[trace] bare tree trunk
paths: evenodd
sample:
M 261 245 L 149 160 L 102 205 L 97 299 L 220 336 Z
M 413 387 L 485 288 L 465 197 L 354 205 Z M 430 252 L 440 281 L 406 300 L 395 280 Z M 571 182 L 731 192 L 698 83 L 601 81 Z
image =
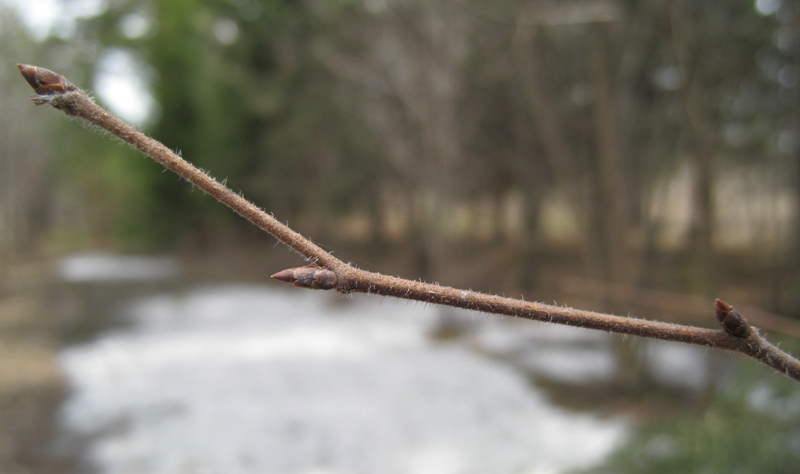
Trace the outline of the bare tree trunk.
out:
M 540 140 L 545 151 L 545 157 L 557 182 L 563 183 L 573 180 L 577 174 L 575 170 L 573 153 L 570 148 L 564 132 L 563 122 L 556 108 L 552 103 L 550 92 L 545 90 L 544 83 L 540 73 L 541 64 L 536 49 L 536 41 L 538 33 L 538 28 L 531 26 L 517 28 L 514 40 L 514 45 L 516 60 L 524 86 L 524 98 L 529 104 L 529 111 L 533 115 L 537 136 Z
M 683 98 L 684 111 L 697 149 L 689 155 L 693 174 L 693 210 L 691 244 L 701 286 L 700 291 L 705 294 L 713 293 L 715 277 L 714 273 L 715 261 L 713 242 L 715 222 L 715 214 L 713 198 L 713 179 L 712 160 L 717 140 L 705 112 L 700 68 L 701 64 L 697 59 L 698 55 L 691 52 L 699 49 L 699 42 L 690 37 L 693 30 L 697 34 L 700 29 L 691 27 L 691 17 L 686 11 L 686 3 L 680 0 L 670 3 L 670 16 L 675 54 L 684 80 L 684 85 L 681 89 Z
M 519 15 L 524 25 L 517 28 L 514 38 L 514 50 L 515 60 L 523 86 L 523 97 L 533 118 L 534 131 L 544 150 L 544 159 L 547 164 L 555 186 L 551 185 L 547 188 L 552 189 L 560 185 L 566 187 L 571 207 L 582 215 L 591 217 L 591 211 L 582 195 L 573 189 L 581 179 L 576 164 L 575 151 L 569 146 L 561 114 L 551 100 L 552 91 L 547 90 L 541 71 L 542 62 L 537 47 L 537 38 L 542 29 L 535 26 L 535 10 L 523 10 Z M 590 270 L 603 267 L 600 263 L 600 253 L 593 249 L 591 239 L 591 225 L 584 220 L 578 232 L 579 238 L 579 247 L 584 263 Z M 542 196 L 526 200 L 529 206 L 536 206 L 536 213 Z M 534 209 L 528 208 L 529 223 L 538 223 L 538 218 L 534 218 L 530 214 Z M 528 173 L 537 172 L 529 169 Z
M 605 278 L 614 281 L 625 281 L 628 276 L 629 255 L 627 243 L 628 221 L 623 202 L 623 185 L 626 181 L 622 175 L 620 160 L 620 148 L 617 129 L 618 124 L 613 86 L 612 69 L 608 52 L 609 46 L 605 24 L 593 24 L 591 33 L 587 36 L 590 52 L 590 67 L 594 101 L 593 111 L 595 147 L 597 166 L 595 177 L 598 189 L 596 202 L 598 214 L 596 221 L 599 225 L 596 235 L 601 239 L 602 257 Z
M 608 23 L 594 23 L 586 37 L 589 54 L 589 68 L 593 94 L 593 119 L 595 167 L 591 175 L 594 183 L 594 198 L 590 204 L 595 209 L 591 219 L 596 229 L 591 234 L 596 237 L 602 271 L 602 278 L 607 281 L 630 283 L 634 267 L 629 242 L 629 214 L 624 202 L 625 194 L 623 187 L 628 181 L 623 174 L 618 126 L 617 105 L 614 88 L 614 73 L 609 53 L 611 47 L 608 35 Z M 626 392 L 646 389 L 653 383 L 645 353 L 647 346 L 639 341 L 616 339 L 612 346 L 618 365 L 615 380 L 619 387 Z M 606 311 L 617 312 L 625 309 L 606 302 Z

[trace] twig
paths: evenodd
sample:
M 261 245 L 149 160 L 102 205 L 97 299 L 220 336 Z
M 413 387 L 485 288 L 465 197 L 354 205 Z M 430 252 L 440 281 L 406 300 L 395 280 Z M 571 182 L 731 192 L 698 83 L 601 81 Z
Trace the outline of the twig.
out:
M 556 286 L 561 292 L 608 301 L 615 301 L 647 308 L 657 309 L 665 313 L 674 315 L 673 321 L 689 322 L 705 320 L 708 316 L 708 302 L 707 298 L 668 291 L 645 288 L 614 282 L 596 280 L 573 276 L 568 276 L 559 280 Z M 781 333 L 796 338 L 800 338 L 800 321 L 753 306 L 739 306 L 740 311 L 747 314 L 749 321 L 763 330 Z
M 513 299 L 403 279 L 357 269 L 336 258 L 256 206 L 196 168 L 160 143 L 146 136 L 95 104 L 87 94 L 56 73 L 42 68 L 19 64 L 20 72 L 38 94 L 31 98 L 38 105 L 47 104 L 106 130 L 204 191 L 309 260 L 315 265 L 284 270 L 273 275 L 277 279 L 300 287 L 318 289 L 334 289 L 342 293 L 361 292 L 426 302 L 484 312 L 610 332 L 699 345 L 738 352 L 749 356 L 800 382 L 800 361 L 767 342 L 733 307 L 719 300 L 715 304 L 715 312 L 723 329 L 715 330 L 604 314 Z

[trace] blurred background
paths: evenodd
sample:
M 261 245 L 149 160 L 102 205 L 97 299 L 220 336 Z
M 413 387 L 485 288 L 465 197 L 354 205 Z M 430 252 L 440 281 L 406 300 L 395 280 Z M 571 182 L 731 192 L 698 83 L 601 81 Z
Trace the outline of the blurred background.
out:
M 31 91 L 14 65 L 19 62 L 50 68 L 88 90 L 105 106 L 336 255 L 362 268 L 454 286 L 613 313 L 713 327 L 713 297 L 732 303 L 785 350 L 800 352 L 800 6 L 797 0 L 734 0 L 723 2 L 596 0 L 424 1 L 152 0 L 1 0 L 0 5 L 0 363 L 0 469 L 4 472 L 568 472 L 794 472 L 800 460 L 800 392 L 795 384 L 739 356 L 384 300 L 312 293 L 273 285 L 268 275 L 303 261 L 223 206 L 119 143 L 28 101 Z

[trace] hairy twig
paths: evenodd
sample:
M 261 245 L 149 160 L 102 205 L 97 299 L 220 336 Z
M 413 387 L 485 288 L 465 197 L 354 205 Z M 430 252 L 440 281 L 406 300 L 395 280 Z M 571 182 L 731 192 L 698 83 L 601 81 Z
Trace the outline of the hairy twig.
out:
M 715 313 L 723 329 L 715 330 L 618 316 L 525 301 L 398 278 L 358 269 L 338 259 L 178 156 L 165 146 L 143 134 L 95 104 L 87 94 L 56 73 L 42 68 L 19 64 L 20 71 L 36 92 L 32 99 L 37 105 L 49 104 L 71 116 L 78 117 L 111 133 L 193 184 L 306 258 L 314 265 L 289 269 L 274 274 L 273 278 L 305 288 L 320 289 L 334 289 L 342 293 L 358 292 L 389 296 L 478 311 L 610 332 L 699 345 L 743 353 L 800 382 L 800 361 L 769 343 L 731 306 L 719 300 L 715 304 Z

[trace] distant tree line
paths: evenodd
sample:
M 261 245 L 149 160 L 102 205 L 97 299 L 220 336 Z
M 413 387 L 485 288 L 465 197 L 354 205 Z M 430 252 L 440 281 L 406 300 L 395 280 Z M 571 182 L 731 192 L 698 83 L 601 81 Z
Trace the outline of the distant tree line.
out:
M 758 2 L 739 0 L 722 2 L 598 0 L 567 2 L 527 1 L 478 2 L 473 0 L 429 2 L 423 0 L 314 2 L 266 0 L 165 2 L 118 0 L 100 15 L 82 20 L 72 36 L 45 40 L 67 50 L 88 81 L 99 58 L 111 50 L 125 52 L 140 65 L 159 108 L 147 131 L 220 180 L 224 179 L 254 202 L 312 237 L 350 235 L 377 246 L 398 238 L 411 245 L 420 277 L 431 276 L 452 257 L 453 243 L 476 238 L 511 246 L 529 268 L 553 242 L 568 243 L 578 252 L 588 274 L 600 279 L 641 284 L 652 284 L 650 268 L 667 245 L 687 254 L 694 292 L 713 291 L 720 245 L 731 228 L 720 225 L 725 187 L 742 185 L 728 176 L 758 176 L 738 194 L 768 197 L 767 202 L 787 202 L 791 212 L 754 210 L 748 215 L 744 253 L 776 270 L 774 306 L 800 307 L 786 296 L 798 283 L 800 190 L 798 111 L 800 68 L 799 5 L 793 1 Z M 251 236 L 250 227 L 147 161 L 109 158 L 127 150 L 90 140 L 60 154 L 58 171 L 82 182 L 79 201 L 89 233 L 143 247 L 204 246 Z M 675 242 L 664 243 L 672 222 L 663 215 L 674 195 L 666 191 L 681 175 L 687 184 L 686 229 Z

